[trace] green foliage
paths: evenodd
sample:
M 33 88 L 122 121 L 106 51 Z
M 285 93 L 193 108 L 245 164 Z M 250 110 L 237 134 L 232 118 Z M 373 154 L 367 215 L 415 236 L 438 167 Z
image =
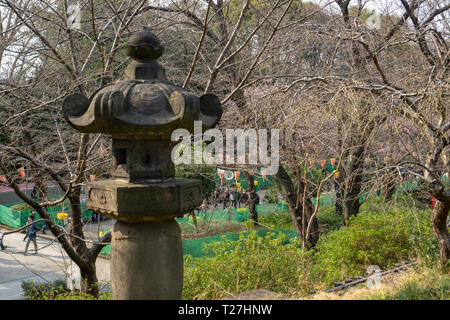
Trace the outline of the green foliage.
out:
M 53 300 L 57 296 L 63 294 L 69 293 L 71 291 L 67 287 L 66 282 L 62 280 L 54 280 L 56 281 L 41 283 L 43 282 L 26 281 L 22 281 L 21 287 L 23 291 L 23 295 L 28 299 L 33 300 Z
M 264 195 L 263 200 L 264 203 L 278 203 L 278 193 L 279 193 L 277 185 L 271 185 L 267 190 Z
M 278 212 L 280 211 L 275 211 L 271 213 L 266 214 L 259 217 L 258 218 L 259 221 L 262 225 L 267 226 L 273 229 L 281 230 L 288 229 L 292 229 L 293 227 L 292 220 L 287 209 L 285 211 Z
M 245 237 L 242 233 L 238 241 L 227 240 L 224 236 L 220 242 L 213 242 L 205 246 L 204 250 L 213 255 L 212 257 L 193 258 L 189 255 L 185 256 L 185 272 L 183 294 L 183 299 L 216 299 L 231 294 L 263 288 L 279 292 L 285 292 L 291 289 L 303 294 L 311 290 L 311 286 L 308 275 L 308 270 L 311 264 L 310 253 L 299 249 L 299 243 L 295 241 L 282 246 L 285 237 L 282 233 L 276 238 L 272 232 L 263 237 L 258 237 L 255 231 Z
M 112 293 L 108 292 L 100 294 L 98 299 L 86 293 L 79 291 L 72 291 L 67 288 L 66 281 L 62 280 L 56 280 L 52 282 L 46 282 L 22 281 L 21 285 L 23 292 L 23 296 L 30 300 L 112 300 Z
M 414 257 L 426 255 L 435 257 L 436 253 L 433 244 L 433 238 L 428 218 L 428 211 L 411 211 L 397 207 L 386 210 L 379 206 L 375 209 L 377 202 L 373 203 L 368 202 L 361 210 L 358 216 L 351 219 L 347 226 L 324 235 L 320 238 L 316 247 L 315 264 L 313 273 L 325 283 L 330 286 L 334 281 L 342 280 L 347 277 L 365 274 L 368 265 L 376 265 L 383 269 L 387 268 L 399 261 Z
M 407 228 L 409 235 L 409 241 L 412 245 L 414 249 L 414 255 L 419 255 L 422 262 L 429 266 L 433 266 L 439 260 L 439 248 L 431 229 L 431 218 L 432 214 L 430 209 L 421 210 L 416 208 L 416 201 L 409 195 L 404 194 L 396 197 L 395 201 L 385 203 L 381 196 L 365 202 L 360 209 L 361 212 L 376 212 L 380 213 L 389 212 L 394 215 L 396 214 L 402 218 L 400 222 Z
M 103 293 L 99 295 L 98 299 L 86 293 L 80 292 L 69 292 L 67 293 L 63 293 L 56 296 L 55 296 L 53 300 L 112 300 L 112 293 L 110 292 Z
M 263 215 L 258 218 L 260 223 L 273 229 L 282 230 L 289 229 L 293 228 L 292 220 L 288 210 L 280 211 L 276 211 Z M 318 212 L 317 217 L 319 224 L 324 227 L 328 230 L 333 230 L 339 228 L 342 224 L 342 216 L 336 213 L 334 207 L 320 207 Z
M 341 227 L 343 222 L 343 217 L 337 213 L 336 214 L 335 207 L 334 206 L 330 207 L 320 207 L 318 212 L 317 214 L 318 224 L 324 227 L 328 230 L 334 230 Z

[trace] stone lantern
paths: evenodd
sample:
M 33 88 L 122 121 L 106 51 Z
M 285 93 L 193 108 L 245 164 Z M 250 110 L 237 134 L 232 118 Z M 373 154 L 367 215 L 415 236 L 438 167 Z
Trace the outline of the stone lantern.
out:
M 126 70 L 124 79 L 103 87 L 88 98 L 80 94 L 73 94 L 67 97 L 63 104 L 64 117 L 71 126 L 83 133 L 103 133 L 112 135 L 113 170 L 111 179 L 96 181 L 87 185 L 86 192 L 87 208 L 107 217 L 117 220 L 112 231 L 110 271 L 114 299 L 180 299 L 183 280 L 183 261 L 181 232 L 175 218 L 193 210 L 201 204 L 201 182 L 196 180 L 176 179 L 174 165 L 171 159 L 171 133 L 179 127 L 193 132 L 194 121 L 202 120 L 203 131 L 216 125 L 222 114 L 222 108 L 217 97 L 211 94 L 205 94 L 200 97 L 168 81 L 165 77 L 164 68 L 155 61 L 163 54 L 163 47 L 157 37 L 145 28 L 131 37 L 126 46 L 126 53 L 133 60 Z

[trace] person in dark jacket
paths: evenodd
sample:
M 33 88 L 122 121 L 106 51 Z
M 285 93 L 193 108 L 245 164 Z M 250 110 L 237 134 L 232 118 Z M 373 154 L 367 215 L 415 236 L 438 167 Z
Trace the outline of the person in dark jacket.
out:
M 223 209 L 225 209 L 227 207 L 229 198 L 229 193 L 227 188 L 223 193 L 222 193 L 220 198 L 223 204 Z
M 27 220 L 26 224 L 28 225 L 29 224 L 35 219 L 34 213 L 31 213 Z M 28 237 L 28 228 L 26 228 L 25 231 L 26 234 L 23 240 L 25 242 Z
M 28 247 L 30 243 L 30 241 L 33 241 L 34 246 L 35 250 L 35 255 L 38 252 L 36 238 L 36 234 L 39 230 L 39 229 L 36 224 L 33 224 L 28 227 L 28 229 L 27 234 L 28 238 L 26 243 L 24 255 L 26 256 L 27 254 Z M 30 221 L 34 222 L 34 216 L 33 219 Z
M 34 186 L 31 192 L 31 195 L 30 195 L 33 200 L 37 200 L 38 198 L 38 194 L 36 186 Z

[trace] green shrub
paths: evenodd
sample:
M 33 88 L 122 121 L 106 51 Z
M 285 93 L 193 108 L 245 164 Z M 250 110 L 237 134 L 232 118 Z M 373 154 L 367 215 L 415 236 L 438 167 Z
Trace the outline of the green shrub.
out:
M 282 245 L 285 237 L 282 233 L 275 238 L 273 232 L 264 237 L 258 237 L 255 231 L 245 237 L 241 234 L 240 239 L 236 241 L 230 241 L 223 237 L 221 241 L 214 242 L 205 246 L 206 253 L 214 255 L 210 257 L 193 258 L 189 255 L 185 256 L 185 269 L 183 295 L 183 299 L 216 299 L 228 295 L 263 288 L 279 292 L 286 292 L 292 289 L 301 294 L 312 290 L 308 275 L 311 261 L 310 257 L 311 253 L 300 250 L 298 241 L 293 241 L 289 244 Z
M 68 292 L 70 293 L 65 293 L 55 296 L 53 300 L 112 300 L 112 293 L 110 292 L 103 293 L 99 295 L 98 299 L 86 293 L 80 292 Z
M 52 282 L 42 282 L 26 281 L 22 281 L 21 287 L 23 291 L 23 295 L 28 299 L 33 300 L 49 300 L 53 299 L 58 295 L 70 292 L 64 280 L 56 280 Z
M 315 263 L 312 273 L 326 284 L 330 286 L 333 282 L 365 273 L 369 265 L 377 265 L 382 269 L 386 269 L 399 261 L 420 255 L 427 251 L 432 252 L 432 237 L 427 211 L 412 211 L 396 208 L 384 212 L 378 207 L 379 212 L 369 211 L 372 207 L 369 205 L 362 209 L 358 216 L 350 219 L 348 226 L 342 228 L 323 235 L 316 246 Z
M 432 213 L 430 209 L 418 209 L 422 206 L 416 207 L 417 202 L 410 195 L 400 195 L 402 196 L 397 196 L 395 200 L 386 203 L 381 196 L 365 202 L 361 207 L 360 212 L 375 212 L 382 213 L 387 212 L 400 218 L 400 222 L 407 228 L 409 235 L 409 240 L 414 249 L 413 255 L 417 255 L 420 256 L 422 262 L 429 266 L 434 266 L 439 259 L 439 248 L 431 229 L 431 219 Z
M 263 203 L 278 203 L 278 197 L 279 191 L 276 185 L 271 185 L 267 190 L 264 195 L 263 199 Z
M 276 211 L 265 215 L 263 215 L 258 218 L 260 223 L 271 228 L 280 230 L 289 229 L 293 229 L 292 220 L 288 210 L 283 211 L 279 212 Z M 328 230 L 333 230 L 340 227 L 342 224 L 342 216 L 336 213 L 334 207 L 321 207 L 318 212 L 317 217 L 319 225 L 323 226 Z
M 333 230 L 338 228 L 342 226 L 343 220 L 343 216 L 335 212 L 335 208 L 334 206 L 332 207 L 320 207 L 318 213 L 317 212 L 317 217 L 319 225 L 321 225 L 325 227 L 329 230 Z
M 94 298 L 93 296 L 83 292 L 79 291 L 72 291 L 69 289 L 67 287 L 66 281 L 62 280 L 56 280 L 52 282 L 45 282 L 23 281 L 21 285 L 23 291 L 23 295 L 26 299 L 31 300 L 112 300 L 112 296 L 111 292 L 108 292 L 100 294 L 98 299 Z
M 264 215 L 258 216 L 258 220 L 263 226 L 267 226 L 273 229 L 283 230 L 286 229 L 292 229 L 293 227 L 292 220 L 290 216 L 289 211 L 285 210 L 280 212 L 276 211 Z

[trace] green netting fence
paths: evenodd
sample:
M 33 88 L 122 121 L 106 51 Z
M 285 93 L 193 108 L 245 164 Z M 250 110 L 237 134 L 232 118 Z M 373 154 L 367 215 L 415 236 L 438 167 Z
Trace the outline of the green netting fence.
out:
M 204 212 L 200 212 L 196 214 L 197 223 L 200 225 L 203 223 L 214 223 L 218 225 L 229 223 L 241 223 L 250 219 L 248 207 L 242 207 L 240 208 L 233 208 L 210 210 Z M 202 256 L 201 252 L 203 243 L 220 240 L 222 235 L 193 239 L 189 239 L 183 240 L 183 253 L 192 255 L 195 257 Z M 256 209 L 259 216 L 278 211 L 287 210 L 287 205 L 283 203 L 278 204 L 260 204 L 256 205 Z M 193 216 L 186 216 L 188 217 L 178 218 L 176 220 L 185 232 L 194 232 Z M 283 231 L 277 230 L 270 231 L 277 234 L 281 232 L 286 234 L 286 238 L 289 239 L 297 235 L 294 230 L 285 230 Z M 225 237 L 232 240 L 236 240 L 240 237 L 238 233 L 236 234 L 224 234 Z M 101 252 L 103 254 L 109 255 L 110 251 L 110 245 L 106 245 Z M 263 236 L 269 231 L 265 230 L 259 230 L 258 235 Z M 103 234 L 104 233 L 108 232 L 108 229 L 102 229 Z
M 239 233 L 235 233 L 231 234 L 226 234 L 213 236 L 197 239 L 189 239 L 183 240 L 183 254 L 189 254 L 196 258 L 204 256 L 207 254 L 204 250 L 204 245 L 210 243 L 214 241 L 220 241 L 223 237 L 231 241 L 235 241 L 239 239 L 240 235 Z M 285 235 L 285 240 L 283 244 L 289 243 L 292 239 L 297 238 L 297 234 L 295 230 L 256 230 L 258 237 L 265 237 L 269 233 L 274 233 L 276 237 L 281 233 Z M 243 236 L 248 236 L 249 232 L 245 232 Z
M 214 241 L 220 241 L 223 237 L 228 240 L 235 241 L 239 239 L 241 233 L 234 233 L 232 234 L 225 234 L 207 237 L 196 239 L 186 239 L 182 241 L 183 254 L 186 255 L 188 254 L 193 256 L 195 258 L 199 258 L 208 254 L 204 251 L 204 245 L 210 243 Z M 267 235 L 267 233 L 274 233 L 276 238 L 280 233 L 285 234 L 285 239 L 283 244 L 286 244 L 297 237 L 295 230 L 258 230 L 256 234 L 260 237 L 263 237 Z M 110 255 L 110 245 L 107 245 L 102 249 L 101 254 Z M 250 233 L 248 232 L 243 233 L 245 237 Z M 108 230 L 104 228 L 103 232 L 107 232 Z
M 30 207 L 23 202 L 0 205 L 0 224 L 6 225 L 15 228 L 19 228 L 25 225 L 30 214 L 36 211 Z M 62 204 L 46 208 L 49 214 L 51 219 L 57 224 L 63 226 L 63 220 L 57 219 L 57 213 L 62 212 L 68 212 L 68 206 Z M 92 212 L 86 208 L 85 204 L 81 202 L 82 219 L 88 221 L 92 216 Z M 44 223 L 39 222 L 37 227 L 42 227 Z M 35 213 L 36 219 L 40 219 L 39 214 Z
M 231 208 L 202 211 L 196 213 L 197 224 L 200 225 L 209 224 L 219 226 L 229 223 L 241 223 L 249 220 L 250 216 L 249 210 L 247 206 L 245 206 L 238 208 Z M 278 211 L 288 210 L 288 206 L 283 203 L 275 204 L 268 203 L 264 204 L 256 204 L 256 210 L 259 216 Z M 194 224 L 192 216 L 188 216 L 176 219 L 185 232 L 194 232 Z

